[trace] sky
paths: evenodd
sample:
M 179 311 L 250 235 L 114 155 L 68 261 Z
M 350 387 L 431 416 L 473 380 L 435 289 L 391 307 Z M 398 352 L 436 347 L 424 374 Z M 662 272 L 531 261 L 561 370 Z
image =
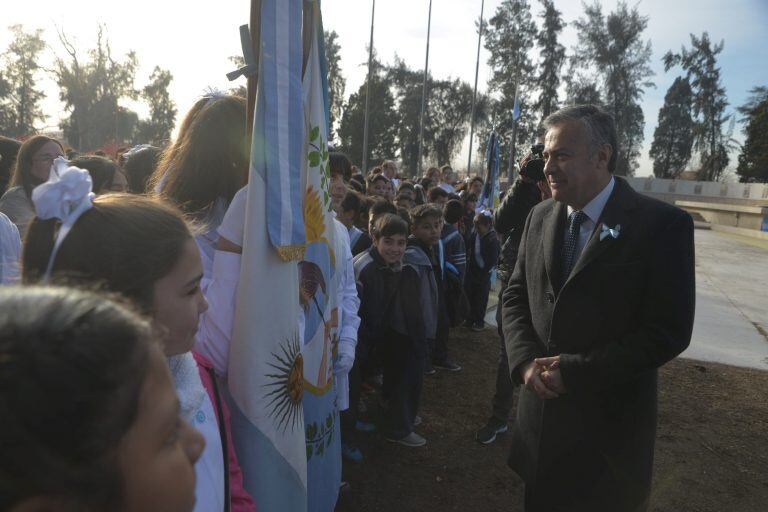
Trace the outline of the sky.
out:
M 4 51 L 10 41 L 9 26 L 20 22 L 27 30 L 40 28 L 49 47 L 42 57 L 44 66 L 51 66 L 54 54 L 64 55 L 56 33 L 61 29 L 82 52 L 94 45 L 98 23 L 105 25 L 114 57 L 119 60 L 130 50 L 135 50 L 140 63 L 135 86 L 144 87 L 155 65 L 171 70 L 174 79 L 169 90 L 178 107 L 180 119 L 195 100 L 209 88 L 225 90 L 232 86 L 224 75 L 234 68 L 227 57 L 240 53 L 238 26 L 248 22 L 250 5 L 249 0 L 224 0 L 217 2 L 194 0 L 133 0 L 128 4 L 111 0 L 34 0 L 23 2 L 9 2 L 2 7 L 3 17 L 0 27 L 0 52 Z M 768 85 L 768 0 L 641 0 L 635 4 L 640 13 L 649 17 L 645 38 L 652 41 L 653 54 L 651 63 L 656 87 L 647 89 L 642 103 L 646 124 L 639 176 L 652 173 L 648 152 L 666 90 L 680 73 L 679 67 L 664 73 L 661 57 L 669 50 L 677 51 L 690 44 L 690 33 L 699 34 L 707 30 L 713 42 L 726 41 L 718 60 L 731 111 L 747 100 L 750 89 L 758 85 Z M 475 25 L 480 13 L 481 0 L 433 0 L 429 64 L 430 73 L 436 78 L 459 78 L 473 85 L 477 40 Z M 424 69 L 429 0 L 380 0 L 376 3 L 374 45 L 380 61 L 392 63 L 396 54 L 414 69 Z M 372 0 L 323 0 L 322 5 L 325 29 L 339 33 L 342 71 L 347 80 L 346 95 L 355 92 L 365 80 Z M 567 50 L 576 43 L 576 34 L 571 22 L 582 16 L 582 2 L 574 0 L 555 0 L 567 25 L 560 38 Z M 64 116 L 56 85 L 42 73 L 41 84 L 48 96 L 43 104 L 51 130 Z M 480 57 L 479 90 L 484 92 L 490 75 L 487 52 L 482 48 Z M 493 15 L 502 0 L 485 0 L 485 20 Z M 615 9 L 618 0 L 600 0 L 605 14 Z M 466 167 L 466 141 L 454 166 Z M 537 17 L 541 10 L 539 1 L 531 0 L 533 14 Z M 125 102 L 125 106 L 144 114 L 143 106 Z M 741 125 L 737 123 L 734 136 L 742 142 Z M 731 169 L 735 166 L 736 156 L 732 155 Z

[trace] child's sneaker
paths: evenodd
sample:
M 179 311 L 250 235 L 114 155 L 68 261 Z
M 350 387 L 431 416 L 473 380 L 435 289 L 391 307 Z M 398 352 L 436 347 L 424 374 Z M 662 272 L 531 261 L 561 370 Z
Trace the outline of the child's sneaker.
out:
M 386 439 L 391 442 L 397 443 L 409 447 L 420 447 L 426 445 L 426 439 L 419 435 L 414 432 L 412 432 L 406 436 L 402 438 L 396 439 L 387 437 Z
M 372 423 L 361 421 L 357 421 L 354 428 L 358 431 L 366 433 L 371 433 L 376 431 L 376 425 Z
M 482 332 L 485 328 L 485 322 L 476 322 L 471 324 L 470 329 L 474 332 Z
M 479 429 L 476 433 L 476 440 L 482 444 L 488 444 L 493 443 L 496 439 L 498 434 L 506 433 L 508 430 L 507 422 L 501 422 L 495 418 L 491 418 L 486 425 Z
M 341 452 L 344 458 L 350 461 L 360 463 L 363 459 L 363 455 L 361 451 L 356 447 L 350 444 L 342 443 Z
M 413 426 L 418 426 L 422 424 L 423 422 L 422 417 L 418 415 L 416 415 L 413 422 Z
M 445 361 L 437 362 L 433 363 L 433 367 L 437 369 L 452 372 L 459 372 L 463 369 L 461 366 L 449 360 L 443 360 Z

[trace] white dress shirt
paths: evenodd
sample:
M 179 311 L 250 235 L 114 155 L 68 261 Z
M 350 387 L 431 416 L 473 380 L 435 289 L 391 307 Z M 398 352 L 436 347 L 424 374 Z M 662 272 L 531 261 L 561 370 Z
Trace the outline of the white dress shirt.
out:
M 587 217 L 581 224 L 573 261 L 574 266 L 593 232 L 608 200 L 613 190 L 615 183 L 614 177 L 612 175 L 609 182 L 600 193 L 596 196 L 581 210 Z M 571 213 L 576 210 L 570 206 L 567 208 L 569 219 Z M 567 241 L 568 233 L 567 224 L 563 241 Z

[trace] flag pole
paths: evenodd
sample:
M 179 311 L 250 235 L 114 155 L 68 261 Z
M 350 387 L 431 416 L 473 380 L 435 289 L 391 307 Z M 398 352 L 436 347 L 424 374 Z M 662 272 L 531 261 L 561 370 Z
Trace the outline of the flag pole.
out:
M 362 164 L 362 168 L 361 170 L 365 176 L 367 172 L 368 149 L 367 151 L 368 141 L 369 111 L 370 93 L 370 87 L 372 76 L 373 44 L 374 28 L 375 6 L 375 0 L 373 0 L 372 5 L 369 49 L 368 72 L 366 90 L 365 112 L 364 117 L 363 147 Z
M 508 167 L 507 180 L 511 179 L 513 175 L 513 167 L 515 162 L 516 146 L 517 121 L 513 111 L 513 120 L 512 135 L 512 139 L 510 147 L 510 155 L 509 160 Z M 516 78 L 515 87 L 515 92 L 514 101 L 517 102 L 518 100 L 518 84 Z
M 423 135 L 424 127 L 424 120 L 426 105 L 426 95 L 428 74 L 431 22 L 432 0 L 430 0 L 429 4 L 428 23 L 425 64 L 423 82 L 420 121 L 418 155 L 418 167 L 417 175 L 422 176 Z
M 252 47 L 257 69 L 259 64 L 260 52 L 261 6 L 262 0 L 251 0 L 251 4 L 249 21 Z M 252 135 L 258 79 L 258 73 L 247 77 L 247 100 L 246 121 L 247 125 L 246 127 L 249 139 Z
M 472 150 L 475 121 L 475 113 L 477 89 L 478 85 L 479 67 L 479 61 L 483 26 L 483 22 L 484 0 L 482 0 L 481 5 L 480 21 L 478 39 L 477 50 L 476 67 L 474 87 L 472 101 L 470 125 L 469 153 L 467 169 L 467 176 L 469 177 L 471 172 Z

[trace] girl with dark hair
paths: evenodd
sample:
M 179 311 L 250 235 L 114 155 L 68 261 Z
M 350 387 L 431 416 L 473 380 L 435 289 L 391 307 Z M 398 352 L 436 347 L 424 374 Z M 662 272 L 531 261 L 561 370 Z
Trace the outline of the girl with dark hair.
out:
M 26 140 L 21 146 L 19 150 L 9 188 L 0 199 L 0 212 L 5 214 L 17 227 L 23 238 L 27 226 L 35 215 L 35 210 L 31 199 L 32 191 L 36 186 L 48 180 L 51 167 L 54 159 L 64 154 L 62 145 L 56 140 L 42 135 L 38 135 Z
M 155 170 L 160 154 L 160 149 L 156 147 L 148 145 L 141 145 L 130 149 L 123 154 L 123 161 L 122 168 L 127 180 L 129 193 L 138 194 L 146 194 L 149 190 L 149 184 L 151 177 Z
M 202 228 L 196 239 L 203 261 L 204 273 L 207 279 L 211 273 L 215 248 L 218 238 L 217 229 L 235 193 L 247 183 L 249 162 L 249 148 L 246 131 L 246 102 L 244 98 L 224 95 L 209 95 L 197 101 L 185 118 L 175 141 L 163 154 L 152 178 L 152 187 L 160 197 L 176 205 L 189 218 Z
M 74 166 L 88 171 L 91 177 L 93 184 L 93 192 L 97 195 L 112 192 L 127 192 L 127 180 L 123 173 L 113 161 L 105 157 L 94 155 L 86 155 L 74 158 L 70 163 Z
M 207 447 L 197 465 L 197 511 L 220 511 L 230 500 L 233 511 L 252 511 L 255 505 L 242 486 L 242 476 L 230 440 L 228 412 L 214 378 L 212 364 L 202 356 L 191 352 L 201 316 L 208 308 L 200 288 L 203 273 L 199 250 L 179 210 L 160 201 L 136 195 L 109 194 L 93 199 L 91 208 L 84 208 L 79 217 L 35 219 L 30 224 L 23 255 L 23 278 L 26 283 L 42 280 L 71 284 L 98 285 L 129 298 L 150 317 L 163 335 L 163 346 L 181 404 L 182 415 L 205 436 Z M 47 197 L 35 190 L 36 205 L 40 213 L 58 209 L 44 203 Z M 54 189 L 56 183 L 48 182 L 42 188 Z M 62 225 L 68 225 L 72 228 L 62 236 Z M 71 168 L 64 172 L 85 172 Z M 53 203 L 58 196 L 53 189 Z
M 202 436 L 180 417 L 178 403 L 168 371 L 150 325 L 124 306 L 106 297 L 71 289 L 26 287 L 0 290 L 0 417 L 0 511 L 45 511 L 58 510 L 139 512 L 149 510 L 188 512 L 194 508 L 195 473 L 193 467 L 205 445 Z

